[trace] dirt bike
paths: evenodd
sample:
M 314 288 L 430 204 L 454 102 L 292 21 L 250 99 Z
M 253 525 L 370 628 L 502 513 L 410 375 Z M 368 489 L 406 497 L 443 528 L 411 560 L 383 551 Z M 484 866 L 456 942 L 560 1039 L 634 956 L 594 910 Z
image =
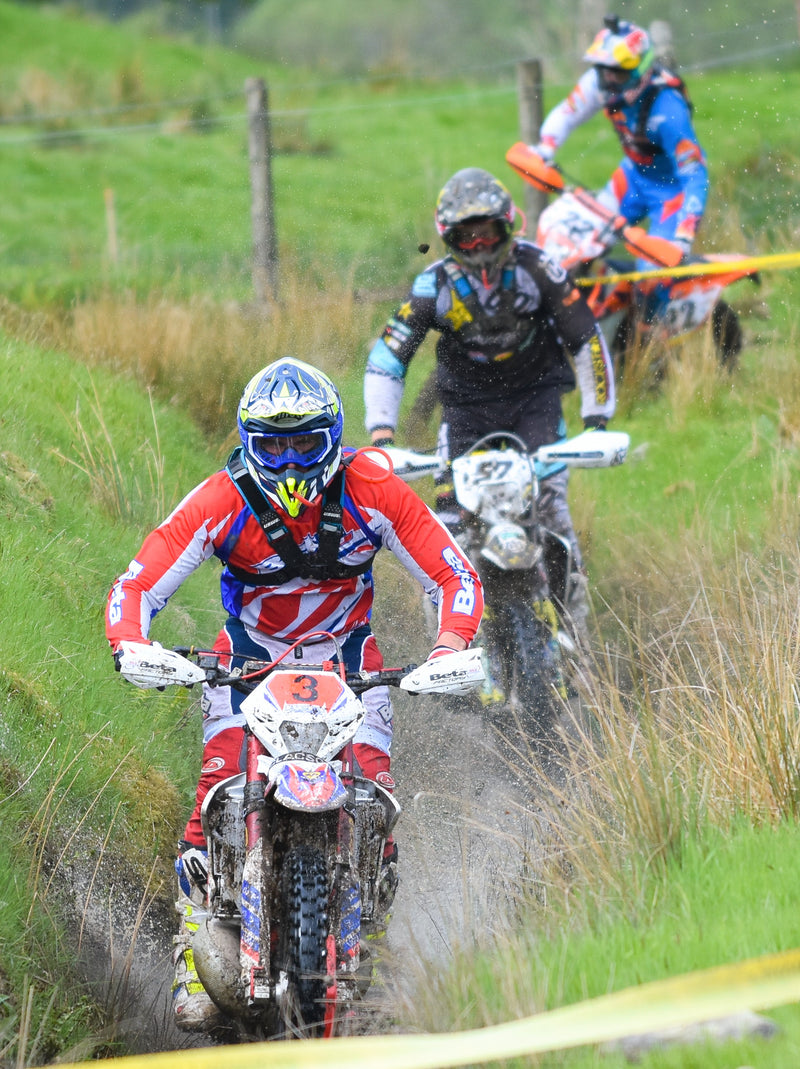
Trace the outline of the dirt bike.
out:
M 568 697 L 564 677 L 565 657 L 576 652 L 576 646 L 565 625 L 572 575 L 572 552 L 568 540 L 538 523 L 539 471 L 552 463 L 578 467 L 607 467 L 624 462 L 630 439 L 625 432 L 587 431 L 571 439 L 541 447 L 532 454 L 515 434 L 500 430 L 482 438 L 450 464 L 455 496 L 464 518 L 455 537 L 477 568 L 483 584 L 486 606 L 477 641 L 483 651 L 486 679 L 482 688 L 482 701 L 503 716 L 510 712 L 529 738 L 547 738 L 560 700 Z M 387 446 L 385 451 L 398 475 L 408 481 L 442 471 L 448 466 L 438 457 Z
M 679 247 L 663 239 L 653 238 L 640 228 L 628 226 L 623 218 L 614 216 L 582 187 L 566 185 L 562 173 L 535 153 L 530 147 L 518 142 L 507 154 L 507 162 L 536 189 L 560 194 L 540 214 L 535 242 L 572 274 L 578 285 L 585 289 L 588 302 L 600 324 L 620 372 L 631 347 L 653 341 L 667 347 L 709 324 L 720 364 L 731 370 L 736 366 L 743 343 L 743 333 L 736 311 L 721 297 L 725 287 L 745 277 L 759 281 L 758 272 L 734 266 L 743 256 L 736 254 L 710 254 L 695 256 L 683 263 Z M 636 271 L 635 261 L 608 257 L 609 250 L 621 240 L 633 255 L 650 259 L 656 267 L 670 268 L 669 276 L 656 278 L 648 272 Z M 668 283 L 667 302 L 660 306 L 651 322 L 646 315 L 648 286 Z
M 202 822 L 208 845 L 209 885 L 206 913 L 193 940 L 194 963 L 202 983 L 230 1024 L 230 1038 L 241 1041 L 345 1034 L 354 1017 L 354 1004 L 366 992 L 372 969 L 363 947 L 367 932 L 384 923 L 381 880 L 384 846 L 400 815 L 400 806 L 387 788 L 358 774 L 353 758 L 353 738 L 366 713 L 359 696 L 372 687 L 395 686 L 414 694 L 463 693 L 482 682 L 483 673 L 477 648 L 450 654 L 419 666 L 346 674 L 342 660 L 316 665 L 251 660 L 229 670 L 220 654 L 186 649 L 167 650 L 145 643 L 124 643 L 120 672 L 139 687 L 163 687 L 168 684 L 230 686 L 248 694 L 240 706 L 246 721 L 246 771 L 221 781 L 208 793 L 202 807 Z M 329 638 L 328 633 L 313 633 L 302 640 Z

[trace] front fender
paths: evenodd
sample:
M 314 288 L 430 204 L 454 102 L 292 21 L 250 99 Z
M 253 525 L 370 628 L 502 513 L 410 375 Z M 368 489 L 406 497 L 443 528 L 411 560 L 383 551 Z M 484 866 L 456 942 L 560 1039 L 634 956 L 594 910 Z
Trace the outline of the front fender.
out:
M 293 811 L 322 812 L 341 808 L 349 795 L 337 772 L 329 763 L 310 760 L 289 758 L 271 763 L 267 776 L 270 787 L 271 800 Z

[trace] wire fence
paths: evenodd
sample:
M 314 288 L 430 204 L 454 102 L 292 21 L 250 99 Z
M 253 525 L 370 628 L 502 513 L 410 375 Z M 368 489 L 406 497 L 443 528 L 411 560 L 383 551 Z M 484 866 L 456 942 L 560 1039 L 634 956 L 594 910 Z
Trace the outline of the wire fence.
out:
M 0 127 L 22 129 L 0 137 L 0 145 L 53 144 L 79 139 L 148 134 L 175 136 L 188 129 L 204 130 L 244 124 L 243 90 L 226 89 L 197 96 L 120 103 L 55 111 L 27 109 L 19 113 L 0 115 Z M 271 89 L 271 118 L 276 121 L 306 121 L 327 113 L 386 110 L 419 105 L 428 106 L 470 100 L 475 101 L 516 94 L 516 69 L 525 56 L 470 68 L 473 84 L 451 92 L 416 95 L 402 99 L 385 97 L 323 105 L 315 103 L 291 108 L 273 106 L 283 93 L 314 95 L 332 88 L 355 89 L 386 81 L 385 73 L 332 78 L 289 84 L 276 83 Z M 698 73 L 711 69 L 777 63 L 800 52 L 797 19 L 771 13 L 745 24 L 714 31 L 681 28 L 673 32 L 673 47 L 681 72 Z M 394 82 L 423 90 L 434 82 L 428 69 L 423 73 L 391 74 Z M 559 84 L 550 82 L 543 88 L 554 93 L 565 93 L 571 86 L 571 80 Z M 155 117 L 142 121 L 118 121 L 144 114 Z M 176 113 L 184 113 L 180 121 L 170 125 L 166 120 Z M 444 71 L 438 74 L 439 82 L 453 81 Z M 92 120 L 100 120 L 100 124 L 80 125 Z M 684 63 L 683 57 L 699 57 Z M 479 84 L 481 78 L 494 84 Z

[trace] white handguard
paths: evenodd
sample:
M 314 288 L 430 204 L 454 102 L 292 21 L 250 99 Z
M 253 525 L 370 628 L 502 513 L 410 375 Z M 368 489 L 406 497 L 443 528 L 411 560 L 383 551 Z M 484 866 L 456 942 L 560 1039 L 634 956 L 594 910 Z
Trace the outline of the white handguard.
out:
M 589 429 L 570 439 L 560 442 L 542 446 L 534 454 L 535 460 L 543 464 L 563 462 L 571 467 L 593 468 L 614 466 L 624 462 L 630 442 L 630 436 L 625 432 Z
M 415 480 L 428 475 L 435 474 L 444 469 L 445 463 L 439 456 L 428 454 L 423 454 L 394 446 L 383 447 L 383 450 L 391 459 L 395 474 L 407 482 Z
M 206 680 L 205 671 L 183 656 L 158 644 L 123 641 L 118 649 L 121 655 L 118 660 L 119 671 L 126 680 L 139 688 L 148 689 L 173 685 L 188 686 Z
M 439 656 L 420 665 L 400 681 L 400 688 L 411 693 L 442 693 L 457 694 L 466 693 L 480 686 L 486 680 L 481 658 L 482 651 L 479 647 L 465 650 Z

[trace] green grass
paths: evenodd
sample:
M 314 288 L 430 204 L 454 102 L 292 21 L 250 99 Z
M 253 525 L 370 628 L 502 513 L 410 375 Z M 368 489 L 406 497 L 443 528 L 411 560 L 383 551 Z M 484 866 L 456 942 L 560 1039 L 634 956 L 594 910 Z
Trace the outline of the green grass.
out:
M 744 821 L 726 833 L 706 832 L 702 841 L 688 840 L 680 858 L 669 865 L 662 879 L 645 882 L 649 898 L 636 903 L 606 901 L 598 911 L 594 902 L 573 902 L 571 923 L 561 923 L 561 909 L 532 914 L 514 942 L 496 953 L 455 960 L 450 977 L 462 976 L 463 995 L 471 997 L 472 1012 L 486 1024 L 540 1012 L 656 980 L 796 948 L 800 943 L 800 922 L 796 916 L 796 874 L 793 862 L 798 832 L 793 824 L 755 831 Z M 778 1037 L 688 1047 L 684 1045 L 645 1054 L 639 1063 L 645 1069 L 686 1069 L 769 1064 L 777 1069 L 795 1065 L 800 1054 L 800 1009 L 786 1006 L 767 1013 L 781 1028 Z M 621 1053 L 585 1048 L 512 1063 L 581 1069 L 594 1065 L 620 1069 L 629 1063 Z M 425 1001 L 432 1015 L 424 1023 L 434 1031 L 449 1031 L 461 1007 L 447 981 L 434 984 Z
M 0 588 L 0 609 L 15 625 L 4 630 L 2 665 L 6 697 L 7 755 L 23 775 L 31 772 L 52 738 L 57 752 L 48 760 L 55 765 L 82 746 L 86 737 L 100 731 L 108 764 L 82 761 L 83 793 L 90 797 L 132 747 L 139 761 L 164 760 L 163 747 L 150 726 L 141 724 L 141 696 L 119 688 L 102 638 L 105 597 L 113 579 L 126 566 L 150 525 L 158 522 L 158 514 L 140 501 L 137 519 L 124 524 L 86 474 L 63 458 L 80 458 L 82 446 L 75 431 L 75 407 L 99 392 L 112 441 L 102 438 L 102 447 L 114 450 L 133 486 L 141 472 L 135 460 L 154 427 L 140 396 L 102 370 L 92 372 L 54 352 L 47 352 L 5 339 L 0 350 L 9 414 L 3 422 L 3 447 L 0 456 L 0 507 L 4 529 L 2 548 L 4 580 Z M 162 498 L 169 508 L 214 464 L 185 415 L 160 407 L 156 419 L 166 443 Z M 204 593 L 197 592 L 197 639 L 210 640 L 214 625 L 205 622 Z M 163 703 L 162 731 L 177 718 Z M 187 608 L 168 613 L 185 629 Z M 70 717 L 62 714 L 65 703 L 74 709 Z M 159 716 L 159 702 L 153 704 L 150 715 Z M 91 417 L 85 412 L 80 418 L 88 428 Z
M 47 15 L 3 1 L 0 52 L 7 110 L 17 115 L 36 104 L 41 112 L 78 112 L 115 102 L 136 104 L 139 110 L 115 116 L 74 116 L 68 123 L 73 138 L 47 140 L 48 129 L 10 126 L 0 130 L 0 182 L 15 193 L 0 204 L 0 224 L 5 262 L 3 291 L 28 303 L 67 302 L 108 285 L 118 291 L 130 286 L 143 296 L 155 287 L 185 296 L 200 289 L 239 299 L 249 297 L 250 205 L 243 85 L 248 75 L 266 78 L 278 144 L 282 128 L 301 128 L 300 150 L 277 155 L 274 167 L 277 230 L 284 270 L 334 270 L 360 288 L 373 290 L 403 283 L 427 261 L 416 250 L 421 240 L 438 247 L 431 219 L 436 195 L 450 174 L 464 165 L 480 165 L 503 176 L 519 201 L 523 184 L 504 164 L 505 149 L 519 137 L 513 67 L 490 81 L 420 79 L 368 84 L 325 83 L 321 77 L 258 64 L 237 53 L 175 44 L 47 10 Z M 718 70 L 691 78 L 698 130 L 708 152 L 721 213 L 738 212 L 746 241 L 755 241 L 766 227 L 772 237 L 790 240 L 799 215 L 793 175 L 799 153 L 797 65 L 786 61 L 774 75 L 766 70 Z M 565 171 L 591 187 L 603 182 L 619 157 L 618 144 L 601 117 L 574 134 L 561 156 Z M 191 109 L 159 102 L 202 97 L 219 124 L 196 128 L 181 126 Z M 108 260 L 104 190 L 113 190 L 118 222 L 119 263 Z M 30 90 L 31 72 L 47 72 L 38 96 Z M 545 87 L 547 107 L 565 87 Z
M 502 161 L 518 135 L 513 81 L 391 81 L 371 86 L 309 84 L 308 72 L 260 68 L 241 55 L 143 37 L 51 9 L 0 3 L 0 97 L 6 116 L 28 107 L 73 112 L 112 102 L 137 104 L 124 118 L 71 118 L 72 139 L 47 141 L 26 126 L 0 128 L 0 229 L 3 257 L 0 360 L 5 402 L 0 419 L 0 518 L 3 730 L 0 734 L 0 866 L 14 875 L 0 895 L 11 902 L 0 921 L 5 989 L 20 994 L 37 965 L 36 1015 L 47 1021 L 49 994 L 68 973 L 62 929 L 43 910 L 30 934 L 19 929 L 38 887 L 30 858 L 59 856 L 67 826 L 101 852 L 110 828 L 128 852 L 142 881 L 157 857 L 163 879 L 192 798 L 200 752 L 199 710 L 187 697 L 139 693 L 115 676 L 102 632 L 106 592 L 154 524 L 226 455 L 239 389 L 257 367 L 285 351 L 326 364 L 343 388 L 348 442 L 363 443 L 361 384 L 365 354 L 392 300 L 353 302 L 352 291 L 402 288 L 437 252 L 431 214 L 438 189 L 456 168 L 476 163 L 504 176 L 519 202 L 523 188 Z M 761 708 L 764 667 L 748 658 L 795 648 L 787 614 L 776 637 L 752 625 L 745 573 L 758 572 L 759 591 L 779 586 L 765 560 L 792 575 L 800 406 L 795 350 L 800 275 L 767 273 L 760 293 L 770 317 L 744 316 L 748 344 L 733 378 L 716 377 L 701 343 L 693 344 L 657 392 L 622 399 L 616 425 L 632 434 L 631 460 L 617 470 L 574 473 L 572 502 L 609 643 L 626 649 L 626 628 L 643 618 L 639 661 L 663 663 L 664 687 L 692 697 L 699 676 L 704 700 L 727 709 L 782 709 L 792 721 L 788 669 Z M 633 888 L 626 901 L 586 893 L 567 936 L 548 930 L 558 920 L 535 910 L 525 918 L 531 934 L 503 955 L 463 963 L 470 982 L 492 979 L 459 1002 L 464 977 L 425 977 L 440 996 L 430 1027 L 459 1026 L 505 1016 L 517 1005 L 491 995 L 500 973 L 534 1006 L 543 990 L 551 1003 L 797 943 L 790 860 L 797 827 L 786 821 L 754 832 L 745 821 L 694 837 L 680 824 L 679 850 L 652 874 L 622 855 Z M 712 164 L 712 204 L 702 241 L 707 249 L 789 250 L 797 243 L 798 67 L 787 63 L 778 70 L 718 71 L 691 78 L 698 127 Z M 249 318 L 249 199 L 243 101 L 224 99 L 254 73 L 267 77 L 279 135 L 300 129 L 300 149 L 278 155 L 275 170 L 284 305 L 265 320 Z M 155 624 L 164 645 L 212 639 L 222 619 L 213 564 L 188 581 Z M 617 160 L 618 147 L 600 118 L 573 137 L 563 155 L 564 169 L 591 187 L 602 182 Z M 399 646 L 396 606 L 409 594 L 391 567 L 375 627 Z M 703 642 L 713 621 L 743 678 L 743 698 L 721 686 L 714 649 Z M 225 124 L 185 129 L 186 108 L 158 102 L 200 96 Z M 107 260 L 104 190 L 114 190 L 121 261 Z M 677 794 L 652 799 L 687 822 L 703 808 Z M 411 367 L 405 413 L 431 364 L 431 343 Z M 775 1012 L 785 1027 L 786 1061 L 791 1066 L 800 1033 L 793 1010 Z M 75 1041 L 50 1019 L 48 1054 Z M 759 1047 L 737 1047 L 735 1064 L 758 1063 Z M 732 291 L 744 315 L 755 305 L 745 284 Z M 414 444 L 431 444 L 434 426 L 407 431 Z M 687 634 L 688 605 L 711 605 Z M 643 708 L 652 693 L 625 664 Z M 578 430 L 577 397 L 567 402 L 571 430 Z M 9 996 L 8 1021 L 19 1024 L 21 1005 Z M 80 1026 L 90 1034 L 98 1025 L 89 1006 Z M 696 1064 L 668 1054 L 658 1066 Z M 675 649 L 699 656 L 683 664 Z M 699 724 L 703 710 L 685 698 Z

